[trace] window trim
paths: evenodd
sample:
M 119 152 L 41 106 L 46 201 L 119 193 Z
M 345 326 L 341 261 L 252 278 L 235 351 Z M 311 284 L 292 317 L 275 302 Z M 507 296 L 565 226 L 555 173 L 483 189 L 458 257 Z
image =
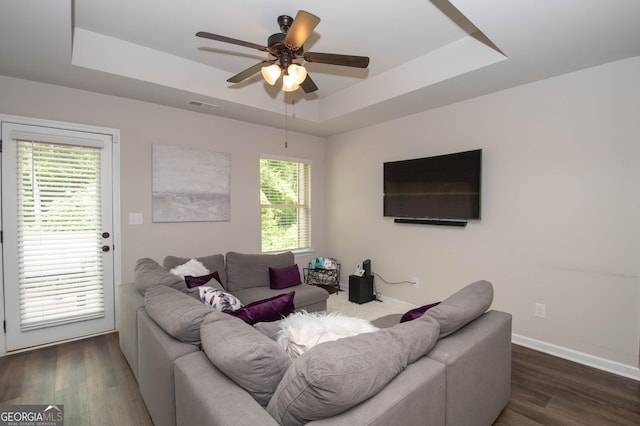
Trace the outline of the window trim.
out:
M 262 251 L 262 216 L 260 213 L 259 226 L 259 240 L 260 252 L 265 254 L 274 253 L 272 254 L 290 251 L 296 254 L 303 254 L 316 252 L 313 246 L 312 229 L 313 231 L 312 197 L 311 193 L 312 179 L 313 160 L 307 158 L 293 157 L 261 153 L 259 160 L 271 160 L 305 164 L 310 167 L 308 187 L 307 190 L 308 194 L 308 210 L 310 218 L 307 232 L 310 243 L 308 247 L 300 247 L 285 249 L 280 249 L 269 251 Z M 262 209 L 262 203 L 259 204 L 260 212 Z M 259 167 L 259 182 L 261 177 Z

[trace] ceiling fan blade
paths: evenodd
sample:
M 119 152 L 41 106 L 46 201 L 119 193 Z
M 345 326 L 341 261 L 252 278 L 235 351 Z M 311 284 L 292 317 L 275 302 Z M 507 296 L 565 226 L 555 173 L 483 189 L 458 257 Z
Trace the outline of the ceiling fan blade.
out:
M 314 82 L 308 74 L 307 74 L 306 78 L 300 85 L 301 89 L 302 88 L 305 93 L 310 93 L 314 92 L 318 90 L 318 88 Z
M 292 51 L 296 51 L 301 48 L 320 21 L 320 18 L 310 13 L 303 10 L 299 10 L 291 26 L 288 31 L 284 41 L 285 46 Z
M 312 62 L 360 68 L 367 68 L 369 63 L 369 57 L 346 55 L 311 52 L 306 52 L 302 55 L 307 62 Z
M 227 37 L 206 32 L 201 31 L 197 33 L 196 32 L 196 36 L 213 40 L 242 46 L 263 51 L 267 51 L 267 47 L 253 43 L 231 38 Z
M 261 70 L 261 68 L 270 64 L 274 61 L 263 61 L 256 64 L 233 76 L 227 80 L 227 82 L 234 83 L 238 83 L 250 77 Z

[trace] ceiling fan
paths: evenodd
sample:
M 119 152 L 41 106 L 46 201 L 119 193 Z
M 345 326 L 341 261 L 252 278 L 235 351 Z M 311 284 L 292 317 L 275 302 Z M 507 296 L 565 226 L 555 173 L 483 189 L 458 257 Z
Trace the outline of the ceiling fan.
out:
M 307 93 L 315 92 L 318 88 L 306 71 L 304 67 L 293 62 L 298 59 L 302 59 L 307 62 L 312 62 L 360 68 L 367 68 L 369 63 L 369 57 L 325 53 L 305 52 L 303 46 L 306 41 L 320 21 L 319 17 L 300 9 L 295 18 L 285 15 L 276 18 L 282 32 L 270 36 L 265 46 L 202 31 L 198 32 L 195 36 L 255 49 L 269 53 L 272 57 L 242 71 L 226 81 L 233 83 L 238 83 L 261 71 L 264 79 L 273 86 L 283 73 L 283 90 L 287 92 L 296 90 L 300 87 Z

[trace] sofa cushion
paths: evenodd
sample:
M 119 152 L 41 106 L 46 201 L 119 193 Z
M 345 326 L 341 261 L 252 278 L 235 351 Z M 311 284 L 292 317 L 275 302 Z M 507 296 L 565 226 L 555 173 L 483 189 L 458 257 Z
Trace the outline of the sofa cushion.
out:
M 270 283 L 270 289 L 282 289 L 292 287 L 298 285 L 302 283 L 298 266 L 299 265 L 295 264 L 290 266 L 282 268 L 275 268 L 269 267 Z
M 281 331 L 280 322 L 283 320 L 276 320 L 278 321 L 259 322 L 254 324 L 254 328 L 266 336 L 275 341 L 277 340 L 277 333 Z
M 226 257 L 227 281 L 227 288 L 231 291 L 259 286 L 266 287 L 270 286 L 269 268 L 280 268 L 292 265 L 295 263 L 293 252 L 288 252 L 277 254 L 245 254 L 234 252 L 227 252 Z
M 226 276 L 224 255 L 220 254 L 215 254 L 203 257 L 196 257 L 195 259 L 202 263 L 211 273 L 218 272 L 222 285 L 226 288 Z M 180 257 L 171 255 L 165 257 L 163 261 L 163 266 L 168 270 L 188 262 L 191 258 Z
M 145 292 L 144 301 L 145 309 L 148 315 L 167 333 L 180 341 L 190 343 L 198 343 L 200 340 L 200 326 L 205 317 L 213 312 L 210 307 L 186 294 L 166 286 L 155 286 L 150 288 Z
M 186 291 L 187 289 L 184 279 L 171 273 L 166 269 L 153 260 L 148 258 L 142 258 L 137 261 L 134 270 L 134 282 L 137 289 L 140 293 L 144 295 L 147 289 L 156 286 L 167 286 L 182 291 Z
M 290 314 L 294 311 L 294 305 L 293 301 L 295 293 L 291 292 L 278 295 L 269 298 L 251 303 L 237 309 L 223 311 L 226 313 L 241 319 L 247 323 L 253 325 L 259 322 L 264 322 L 277 321 Z
M 279 294 L 285 294 L 292 291 L 295 291 L 294 303 L 296 310 L 304 309 L 308 306 L 327 301 L 329 296 L 328 292 L 322 288 L 314 285 L 300 284 L 301 285 L 279 290 L 271 289 L 268 287 L 256 287 L 233 291 L 234 296 L 235 295 L 246 304 L 272 297 Z
M 215 288 L 204 286 L 198 287 L 200 300 L 214 309 L 221 312 L 224 311 L 234 311 L 243 307 L 243 305 L 241 301 L 230 293 Z
M 438 305 L 441 302 L 436 302 L 434 303 L 428 304 L 412 309 L 408 311 L 401 317 L 400 322 L 404 322 L 409 321 L 416 319 L 420 317 L 428 310 Z
M 224 290 L 223 286 L 222 286 L 220 277 L 217 271 L 213 272 L 213 273 L 201 276 L 184 276 L 185 281 L 188 288 L 190 289 L 205 285 L 220 290 Z
M 373 325 L 379 328 L 387 328 L 392 327 L 398 324 L 403 314 L 399 313 L 395 313 L 393 314 L 388 314 L 384 316 L 375 319 L 371 321 L 372 325 Z
M 414 321 L 406 322 L 377 332 L 361 334 L 317 345 L 295 360 L 286 372 L 268 405 L 267 410 L 277 422 L 283 425 L 298 425 L 339 414 L 376 394 L 409 364 L 421 357 L 435 345 L 439 332 L 439 325 L 437 321 L 429 317 L 424 316 Z
M 214 311 L 203 323 L 201 328 L 202 346 L 207 356 L 214 365 L 236 383 L 247 391 L 261 406 L 266 406 L 291 362 L 280 346 L 248 324 L 234 317 Z
M 493 286 L 489 281 L 482 280 L 470 284 L 453 294 L 436 306 L 428 310 L 425 314 L 437 320 L 440 324 L 440 337 L 444 337 L 455 332 L 470 322 L 477 318 L 489 309 L 493 300 Z

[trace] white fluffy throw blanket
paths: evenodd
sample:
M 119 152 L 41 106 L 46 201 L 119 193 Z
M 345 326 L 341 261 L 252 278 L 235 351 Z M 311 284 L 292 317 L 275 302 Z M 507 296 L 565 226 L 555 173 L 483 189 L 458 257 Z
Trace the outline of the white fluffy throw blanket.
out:
M 303 311 L 292 314 L 280 321 L 280 330 L 276 336 L 277 341 L 293 360 L 317 344 L 367 332 L 374 332 L 380 330 L 368 321 L 360 318 L 352 317 L 337 313 L 308 313 Z

